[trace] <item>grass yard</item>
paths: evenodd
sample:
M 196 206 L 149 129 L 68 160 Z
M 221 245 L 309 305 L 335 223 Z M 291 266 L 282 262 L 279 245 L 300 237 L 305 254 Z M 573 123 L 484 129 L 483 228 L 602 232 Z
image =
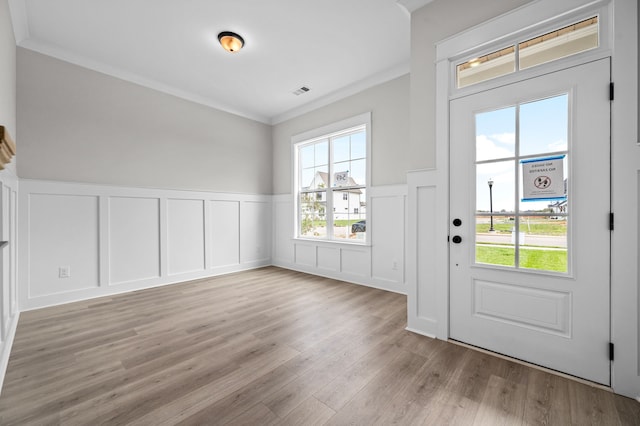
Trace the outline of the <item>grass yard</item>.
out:
M 520 224 L 520 231 L 525 232 L 529 234 L 558 236 L 567 234 L 567 220 L 554 220 L 536 217 L 529 219 L 527 217 L 523 217 Z M 515 221 L 509 221 L 503 218 L 494 218 L 494 230 L 499 233 L 511 233 L 515 225 Z M 484 222 L 488 220 L 488 218 L 483 218 L 482 222 L 476 224 L 476 233 L 485 233 L 489 232 L 490 224 Z
M 532 249 L 520 248 L 520 267 L 523 268 L 561 272 L 567 272 L 567 254 L 566 250 L 554 250 Z M 495 265 L 515 266 L 515 249 L 506 247 L 476 246 L 476 259 L 478 263 L 483 263 Z

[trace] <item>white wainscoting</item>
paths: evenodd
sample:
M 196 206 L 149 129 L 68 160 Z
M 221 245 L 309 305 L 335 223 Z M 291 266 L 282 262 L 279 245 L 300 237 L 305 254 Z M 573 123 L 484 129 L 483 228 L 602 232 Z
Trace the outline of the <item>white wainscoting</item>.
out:
M 435 170 L 408 172 L 408 218 L 409 229 L 414 230 L 408 236 L 407 265 L 408 290 L 407 294 L 408 312 L 408 330 L 432 337 L 447 338 L 446 323 L 448 316 L 448 296 L 447 292 L 448 276 L 439 276 L 448 271 L 447 223 L 448 207 L 438 202 L 441 196 L 438 191 L 442 187 L 437 180 L 439 176 Z
M 370 200 L 367 223 L 367 232 L 370 244 L 366 245 L 309 240 L 294 239 L 294 201 L 292 194 L 273 195 L 273 264 L 277 266 L 378 288 L 399 293 L 406 294 L 405 277 L 405 246 L 407 185 L 388 185 L 368 188 Z
M 10 169 L 0 172 L 0 240 L 9 242 L 0 251 L 0 362 L 0 389 L 1 389 L 19 317 L 17 284 L 16 279 L 17 261 L 16 240 L 18 180 Z
M 19 310 L 26 310 L 156 286 L 271 265 L 271 244 L 272 208 L 270 195 L 231 194 L 120 187 L 20 179 L 19 210 L 20 266 L 19 281 Z M 69 270 L 69 277 L 61 277 L 60 268 Z

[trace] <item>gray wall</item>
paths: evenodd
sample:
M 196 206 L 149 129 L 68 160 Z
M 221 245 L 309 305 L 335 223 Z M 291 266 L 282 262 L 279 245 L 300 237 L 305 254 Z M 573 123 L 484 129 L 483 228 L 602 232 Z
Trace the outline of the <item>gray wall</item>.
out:
M 291 192 L 292 167 L 291 162 L 291 136 L 357 115 L 368 111 L 372 111 L 372 145 L 371 162 L 372 182 L 373 186 L 405 183 L 408 166 L 409 128 L 409 75 L 405 75 L 361 92 L 329 105 L 273 126 L 273 184 L 274 194 L 285 194 Z
M 266 194 L 272 193 L 271 126 L 174 97 L 22 48 L 17 49 L 17 106 L 21 164 L 17 167 L 20 178 L 26 178 L 159 188 Z
M 0 0 L 0 124 L 6 127 L 14 140 L 17 138 L 16 125 L 16 48 L 9 9 L 7 0 Z M 15 157 L 11 162 L 15 164 Z
M 410 101 L 411 115 L 409 170 L 435 168 L 435 90 L 436 86 L 435 63 L 436 43 L 465 30 L 525 4 L 532 0 L 502 0 L 484 1 L 480 8 L 476 0 L 436 0 L 411 14 L 411 97 Z

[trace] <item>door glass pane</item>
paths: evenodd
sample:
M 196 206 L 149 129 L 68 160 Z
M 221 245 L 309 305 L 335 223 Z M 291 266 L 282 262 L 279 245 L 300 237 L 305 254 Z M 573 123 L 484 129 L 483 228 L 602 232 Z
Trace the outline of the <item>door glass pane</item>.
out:
M 519 44 L 519 68 L 524 69 L 595 48 L 599 46 L 598 31 L 598 17 L 588 19 L 531 39 Z
M 512 231 L 515 227 L 515 223 L 514 216 L 491 216 L 487 214 L 478 214 L 476 217 L 476 263 L 515 267 L 515 243 Z M 494 231 L 489 230 L 493 219 Z
M 521 268 L 560 272 L 568 273 L 567 229 L 568 217 L 564 216 L 521 216 L 520 221 L 519 248 L 519 264 Z
M 527 103 L 520 105 L 520 126 L 519 131 L 520 155 L 523 156 L 554 152 L 566 151 L 568 136 L 568 94 L 562 95 Z
M 555 214 L 564 215 L 569 213 L 568 206 L 568 155 L 552 156 L 542 156 L 525 160 L 520 165 L 520 185 L 519 192 L 520 196 L 519 211 L 524 214 L 530 213 Z
M 568 146 L 568 94 L 562 94 L 476 115 L 475 217 L 476 221 L 475 244 L 476 263 L 564 273 L 568 272 L 568 259 L 567 244 L 569 155 Z
M 515 160 L 484 163 L 476 165 L 476 212 L 479 214 L 513 214 L 515 210 Z
M 515 156 L 515 139 L 516 107 L 509 107 L 497 110 L 476 114 L 476 161 L 482 161 L 506 158 L 510 158 Z
M 477 58 L 472 59 L 457 66 L 457 87 L 460 88 L 511 73 L 515 72 L 515 46 L 510 46 L 505 48 Z

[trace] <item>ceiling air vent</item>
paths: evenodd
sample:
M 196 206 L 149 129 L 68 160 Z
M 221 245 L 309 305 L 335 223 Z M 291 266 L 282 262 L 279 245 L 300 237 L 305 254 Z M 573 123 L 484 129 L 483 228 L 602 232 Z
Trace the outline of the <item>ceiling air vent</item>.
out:
M 299 88 L 292 92 L 294 95 L 298 96 L 302 94 L 306 93 L 310 91 L 310 88 L 306 87 L 307 86 L 303 86 Z

